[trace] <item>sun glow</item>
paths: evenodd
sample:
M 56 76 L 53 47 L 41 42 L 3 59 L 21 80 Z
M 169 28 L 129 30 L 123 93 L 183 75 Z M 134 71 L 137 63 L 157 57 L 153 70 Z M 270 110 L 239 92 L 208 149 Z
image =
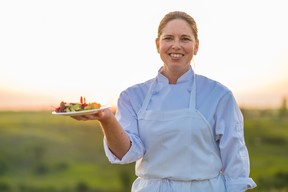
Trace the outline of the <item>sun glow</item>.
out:
M 288 97 L 287 89 L 288 81 L 287 73 L 288 67 L 288 30 L 283 23 L 288 16 L 285 6 L 279 2 L 270 2 L 257 0 L 252 2 L 247 0 L 235 3 L 228 0 L 221 0 L 216 2 L 202 1 L 197 2 L 177 1 L 170 1 L 164 4 L 160 2 L 136 2 L 129 0 L 119 2 L 105 1 L 100 4 L 93 1 L 84 2 L 70 1 L 0 1 L 0 50 L 1 54 L 0 61 L 1 66 L 0 75 L 0 109 L 46 109 L 63 101 L 77 101 L 81 95 L 85 95 L 89 100 L 111 105 L 115 105 L 120 92 L 129 86 L 154 77 L 162 63 L 157 53 L 154 41 L 157 34 L 158 23 L 164 14 L 172 10 L 181 10 L 186 11 L 195 17 L 199 30 L 200 48 L 195 60 L 195 71 L 223 83 L 233 91 L 240 104 L 251 106 L 271 106 L 276 107 L 283 97 Z M 129 4 L 129 8 L 119 9 L 125 3 Z

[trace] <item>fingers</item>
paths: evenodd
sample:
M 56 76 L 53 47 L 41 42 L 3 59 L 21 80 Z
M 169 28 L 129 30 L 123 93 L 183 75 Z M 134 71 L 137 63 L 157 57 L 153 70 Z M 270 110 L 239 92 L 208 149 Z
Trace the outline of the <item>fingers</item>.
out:
M 72 118 L 78 120 L 82 121 L 93 120 L 98 120 L 99 119 L 98 114 L 99 113 L 94 113 L 96 114 L 83 115 L 75 116 L 71 116 Z
M 83 115 L 79 116 L 71 116 L 72 119 L 73 117 L 73 119 L 81 121 L 92 120 L 91 117 L 87 117 L 87 115 Z
M 99 110 L 101 111 L 97 111 L 96 113 L 84 115 L 75 116 L 71 116 L 73 119 L 82 121 L 93 120 L 99 120 L 103 118 L 104 116 L 104 110 Z
M 72 118 L 76 120 L 80 120 L 78 121 L 85 120 L 89 120 L 84 116 L 69 116 Z

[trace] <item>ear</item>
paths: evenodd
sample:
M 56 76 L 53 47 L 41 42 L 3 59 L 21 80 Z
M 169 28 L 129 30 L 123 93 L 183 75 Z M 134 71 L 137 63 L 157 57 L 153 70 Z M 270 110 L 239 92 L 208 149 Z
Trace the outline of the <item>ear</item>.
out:
M 194 48 L 194 53 L 192 54 L 196 55 L 197 55 L 197 54 L 199 47 L 199 41 L 198 39 L 195 43 Z
M 159 53 L 159 38 L 156 38 L 155 41 L 156 48 L 158 53 Z

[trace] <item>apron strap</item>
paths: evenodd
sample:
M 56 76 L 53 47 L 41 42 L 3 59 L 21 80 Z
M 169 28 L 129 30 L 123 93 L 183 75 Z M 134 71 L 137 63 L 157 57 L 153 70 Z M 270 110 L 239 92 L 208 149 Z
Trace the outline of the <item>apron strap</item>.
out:
M 193 74 L 193 79 L 191 92 L 190 96 L 190 100 L 189 109 L 194 110 L 196 109 L 196 76 L 194 72 Z
M 146 111 L 147 108 L 150 100 L 153 94 L 154 87 L 156 86 L 157 77 L 156 79 L 155 77 L 151 85 L 150 86 L 146 96 L 140 109 L 138 112 L 138 117 L 140 117 L 141 119 L 143 111 Z M 189 109 L 191 110 L 195 110 L 196 108 L 196 76 L 194 72 L 193 74 L 193 79 L 191 92 L 190 97 Z
M 151 99 L 154 88 L 156 85 L 156 79 L 158 78 L 155 78 L 152 82 L 152 84 L 150 86 L 146 96 L 140 109 L 138 112 L 138 117 L 140 117 L 141 119 L 143 111 L 146 111 L 147 108 L 150 100 Z

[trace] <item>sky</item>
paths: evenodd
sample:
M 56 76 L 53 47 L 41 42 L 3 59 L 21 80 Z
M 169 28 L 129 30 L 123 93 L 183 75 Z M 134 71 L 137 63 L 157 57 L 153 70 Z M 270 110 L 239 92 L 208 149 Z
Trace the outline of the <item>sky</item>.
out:
M 195 72 L 220 82 L 232 90 L 239 105 L 246 107 L 279 107 L 283 98 L 288 97 L 288 37 L 286 0 L 243 0 L 239 1 L 223 0 L 159 0 L 155 1 L 115 0 L 96 1 L 88 0 L 10 0 L 0 2 L 0 110 L 14 109 L 18 110 L 37 109 L 52 109 L 62 101 L 73 102 L 78 102 L 81 95 L 86 97 L 87 102 L 95 101 L 104 104 L 114 105 L 121 91 L 132 85 L 145 81 L 156 76 L 158 70 L 163 64 L 156 50 L 155 41 L 159 22 L 166 13 L 176 10 L 185 11 L 195 19 L 198 25 L 200 45 L 198 53 L 192 64 Z

